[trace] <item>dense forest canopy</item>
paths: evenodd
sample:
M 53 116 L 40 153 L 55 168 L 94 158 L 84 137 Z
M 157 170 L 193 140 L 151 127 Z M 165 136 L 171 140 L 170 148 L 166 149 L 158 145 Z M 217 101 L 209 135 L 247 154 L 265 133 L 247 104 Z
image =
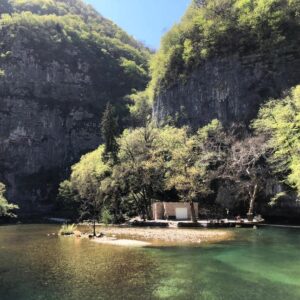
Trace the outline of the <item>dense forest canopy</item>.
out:
M 261 138 L 246 137 L 241 140 L 237 137 L 224 130 L 218 120 L 213 121 L 193 134 L 188 127 L 177 128 L 173 126 L 156 127 L 150 122 L 144 127 L 126 129 L 117 140 L 118 155 L 116 160 L 106 160 L 104 154 L 104 144 L 94 151 L 83 156 L 80 161 L 72 167 L 72 172 L 69 180 L 62 182 L 60 188 L 59 203 L 74 216 L 80 217 L 82 207 L 98 205 L 111 213 L 115 222 L 122 220 L 124 216 L 131 216 L 140 215 L 144 218 L 151 218 L 151 204 L 158 200 L 174 200 L 192 203 L 196 201 L 204 205 L 206 196 L 217 192 L 216 187 L 212 182 L 228 185 L 236 192 L 235 200 L 230 207 L 234 211 L 240 211 L 246 214 L 249 204 L 249 192 L 253 198 L 250 212 L 253 216 L 253 207 L 258 194 L 265 187 L 265 182 L 262 178 L 267 174 L 260 171 L 265 168 L 259 167 L 260 161 L 265 153 L 265 148 Z M 219 211 L 223 211 L 228 203 L 219 203 Z M 247 173 L 251 170 L 251 174 Z
M 70 54 L 80 56 L 80 54 L 85 55 L 85 59 L 98 66 L 106 76 L 103 80 L 99 74 L 97 84 L 105 84 L 109 76 L 112 82 L 116 73 L 122 74 L 129 80 L 120 83 L 116 90 L 130 93 L 130 89 L 143 89 L 148 81 L 148 60 L 150 56 L 149 50 L 126 33 L 112 22 L 104 18 L 91 7 L 78 0 L 61 1 L 57 0 L 28 1 L 18 0 L 2 0 L 0 25 L 3 41 L 0 45 L 0 49 L 2 64 L 6 63 L 14 56 L 11 52 L 12 43 L 22 37 L 27 46 L 34 49 L 33 54 L 37 56 L 42 63 L 50 62 L 54 59 L 64 63 L 70 61 Z M 3 71 L 5 75 L 5 67 L 2 67 Z M 118 75 L 120 81 L 122 75 Z
M 291 52 L 297 51 L 300 38 L 300 0 L 208 0 L 206 1 L 194 1 L 180 22 L 173 27 L 162 39 L 160 49 L 154 57 L 151 64 L 152 81 L 151 86 L 152 90 L 156 91 L 164 87 L 168 87 L 181 80 L 186 80 L 189 74 L 207 60 L 214 57 L 225 57 L 232 54 L 241 55 L 280 55 L 281 48 Z
M 1 14 L 9 14 L 26 12 L 27 11 L 39 15 L 56 15 L 58 16 L 75 15 L 79 16 L 90 28 L 112 38 L 118 39 L 122 41 L 122 43 L 130 45 L 135 48 L 146 49 L 143 45 L 130 36 L 111 21 L 103 17 L 91 6 L 86 4 L 81 0 L 1 0 Z

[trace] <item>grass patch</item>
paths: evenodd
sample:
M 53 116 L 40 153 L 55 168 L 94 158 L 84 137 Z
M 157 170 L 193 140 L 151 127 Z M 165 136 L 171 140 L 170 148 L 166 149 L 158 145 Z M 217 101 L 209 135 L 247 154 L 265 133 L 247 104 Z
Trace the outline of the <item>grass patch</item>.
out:
M 64 224 L 59 231 L 59 235 L 70 235 L 74 234 L 74 232 L 77 228 L 78 227 L 74 224 L 69 224 L 71 225 L 65 224 Z

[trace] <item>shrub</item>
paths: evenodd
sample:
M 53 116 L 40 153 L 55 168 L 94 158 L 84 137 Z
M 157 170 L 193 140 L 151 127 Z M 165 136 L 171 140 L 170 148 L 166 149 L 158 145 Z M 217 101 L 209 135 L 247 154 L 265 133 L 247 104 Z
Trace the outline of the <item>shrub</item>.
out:
M 110 223 L 111 223 L 112 219 L 112 217 L 108 209 L 104 208 L 102 211 L 101 215 L 101 219 L 104 224 L 107 225 Z
M 19 209 L 18 205 L 8 203 L 7 199 L 5 198 L 6 188 L 4 184 L 0 182 L 0 217 L 11 217 L 13 218 L 17 216 L 13 213 L 14 210 Z
M 74 234 L 74 232 L 77 228 L 78 227 L 74 224 L 69 224 L 71 225 L 65 224 L 64 224 L 59 231 L 59 235 L 70 235 Z

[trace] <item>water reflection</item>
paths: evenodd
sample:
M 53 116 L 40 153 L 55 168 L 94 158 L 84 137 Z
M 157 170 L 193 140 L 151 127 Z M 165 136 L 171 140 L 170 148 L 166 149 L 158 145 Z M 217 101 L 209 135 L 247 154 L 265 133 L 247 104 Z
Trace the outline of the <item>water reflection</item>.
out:
M 43 229 L 32 226 L 14 226 L 0 228 L 0 242 L 2 246 L 0 251 L 1 271 L 7 271 L 0 282 L 0 291 L 1 299 L 26 299 L 124 299 L 124 294 L 129 299 L 150 299 L 156 286 L 158 276 L 157 264 L 154 258 L 142 249 L 136 249 L 98 245 L 89 241 L 72 238 L 47 236 L 47 232 L 55 228 L 42 225 Z
M 236 240 L 217 244 L 209 244 L 197 247 L 162 247 L 142 249 L 117 247 L 93 243 L 88 240 L 48 235 L 46 234 L 58 231 L 58 227 L 47 225 L 0 226 L 0 300 L 39 300 L 118 299 L 152 299 L 249 300 L 272 300 L 270 299 L 300 300 L 300 235 L 298 230 L 255 230 L 243 229 L 236 231 Z

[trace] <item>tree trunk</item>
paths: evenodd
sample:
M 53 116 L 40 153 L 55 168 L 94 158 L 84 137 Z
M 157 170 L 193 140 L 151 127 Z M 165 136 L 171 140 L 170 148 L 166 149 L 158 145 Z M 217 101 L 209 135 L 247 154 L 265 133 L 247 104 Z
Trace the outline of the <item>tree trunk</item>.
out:
M 147 206 L 145 202 L 145 199 L 143 199 L 142 212 L 142 216 L 144 223 L 146 221 L 147 211 Z
M 195 209 L 193 201 L 189 201 L 191 210 L 191 220 L 193 223 L 197 223 L 197 219 L 196 216 Z
M 250 202 L 249 209 L 247 215 L 248 221 L 253 221 L 254 213 L 254 205 L 256 197 L 258 187 L 257 183 L 254 187 L 253 193 L 249 195 L 251 196 L 250 198 Z
M 96 237 L 96 221 L 94 218 L 93 223 L 93 236 Z
M 147 211 L 147 219 L 150 220 L 152 219 L 152 212 L 151 207 L 149 208 L 148 206 Z

